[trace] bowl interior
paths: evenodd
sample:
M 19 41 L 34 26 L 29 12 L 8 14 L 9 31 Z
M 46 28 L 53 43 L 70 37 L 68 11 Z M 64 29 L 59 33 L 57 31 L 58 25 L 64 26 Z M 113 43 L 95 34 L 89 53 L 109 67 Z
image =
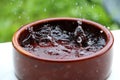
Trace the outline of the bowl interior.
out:
M 50 60 L 48 58 L 48 61 L 69 61 L 84 60 L 95 57 L 99 55 L 102 55 L 103 54 L 110 49 L 113 43 L 113 37 L 109 30 L 107 29 L 103 26 L 97 23 L 87 20 L 72 18 L 54 18 L 56 19 L 52 18 L 54 19 L 49 19 L 41 20 L 28 24 L 22 27 L 18 30 L 14 36 L 13 42 L 14 46 L 18 50 L 23 54 L 33 58 L 40 59 L 39 57 L 32 55 L 30 55 L 32 54 L 28 52 L 23 49 L 22 47 L 24 47 L 24 45 L 29 44 L 33 42 L 34 41 L 30 39 L 25 43 L 23 45 L 22 41 L 27 38 L 29 37 L 30 33 L 28 29 L 28 28 L 32 28 L 34 32 L 35 31 L 39 31 L 41 27 L 45 26 L 46 25 L 54 26 L 58 26 L 63 30 L 65 30 L 71 32 L 75 31 L 76 27 L 78 27 L 78 25 L 82 26 L 82 28 L 86 34 L 88 31 L 91 34 L 95 34 L 95 36 L 100 36 L 105 39 L 106 44 L 103 49 L 102 49 L 94 54 L 87 56 L 81 57 L 76 59 L 66 60 L 68 59 L 64 60 L 66 59 L 62 60 L 60 59 L 56 60 L 52 60 L 54 59 Z M 44 60 L 43 58 L 42 60 Z M 17 47 L 18 46 L 20 47 Z

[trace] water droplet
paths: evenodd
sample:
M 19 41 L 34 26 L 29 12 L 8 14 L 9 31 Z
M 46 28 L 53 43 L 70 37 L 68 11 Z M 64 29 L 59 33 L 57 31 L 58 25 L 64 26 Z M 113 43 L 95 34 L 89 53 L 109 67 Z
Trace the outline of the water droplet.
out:
M 37 66 L 39 65 L 34 65 L 35 68 L 39 67 Z
M 51 36 L 47 36 L 47 38 L 51 41 L 52 41 L 52 37 Z
M 18 16 L 19 19 L 21 19 L 21 16 Z
M 16 0 L 11 0 L 13 2 Z
M 21 7 L 23 3 L 23 1 L 19 1 L 19 3 L 17 7 Z
M 103 33 L 102 29 L 100 32 L 101 33 Z
M 44 12 L 48 11 L 46 10 L 48 9 L 44 8 Z
M 77 42 L 80 43 L 82 42 L 82 38 L 80 36 L 77 38 Z
M 97 70 L 94 72 L 98 73 L 100 71 Z
M 14 2 L 10 2 L 10 5 L 14 4 L 12 3 Z
M 78 26 L 75 30 L 74 34 L 75 36 L 79 36 L 84 34 L 84 32 L 81 26 Z
M 54 2 L 54 0 L 51 0 L 51 2 Z
M 106 29 L 106 26 L 102 26 L 105 27 Z
M 53 53 L 53 50 L 48 50 L 48 53 Z
M 91 7 L 94 8 L 94 6 Z
M 26 19 L 29 20 L 30 20 L 30 19 L 29 15 Z
M 22 14 L 25 15 L 26 13 L 27 12 L 23 11 Z
M 110 27 L 106 27 L 109 29 L 110 31 Z
M 82 25 L 82 22 L 81 21 L 77 21 L 78 24 L 81 25 Z
M 83 9 L 83 7 L 80 7 L 80 9 Z
M 85 55 L 86 53 L 87 52 L 81 51 L 80 50 L 80 55 Z
M 13 11 L 14 15 L 17 15 L 17 11 Z
M 88 3 L 86 3 L 85 6 L 88 6 Z
M 79 5 L 77 1 L 75 4 L 77 7 Z
M 95 5 L 94 3 L 92 6 L 92 10 L 95 6 Z

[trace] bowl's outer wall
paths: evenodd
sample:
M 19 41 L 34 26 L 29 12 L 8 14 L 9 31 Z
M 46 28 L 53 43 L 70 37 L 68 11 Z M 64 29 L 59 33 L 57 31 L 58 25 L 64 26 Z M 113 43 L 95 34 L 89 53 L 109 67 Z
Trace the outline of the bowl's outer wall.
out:
M 112 46 L 114 41 L 112 37 L 109 44 L 109 47 L 102 49 L 101 53 L 98 54 L 100 55 L 96 55 L 90 58 L 86 58 L 78 60 L 64 61 L 65 60 L 59 61 L 52 61 L 37 59 L 36 58 L 24 53 L 26 51 L 24 51 L 20 49 L 19 51 L 18 46 L 19 48 L 21 47 L 17 44 L 16 46 L 15 42 L 14 44 L 15 38 L 13 38 L 14 53 L 14 61 L 15 73 L 17 77 L 21 80 L 104 80 L 109 76 L 111 71 L 112 57 Z M 89 22 L 90 21 L 85 21 L 85 23 L 96 26 L 100 26 L 98 24 Z M 31 26 L 33 24 L 37 24 L 40 22 L 38 21 L 39 22 L 29 24 L 26 26 Z M 57 20 L 59 21 L 59 17 Z M 70 20 L 72 19 L 68 19 L 66 20 Z M 110 35 L 108 36 L 113 36 L 110 34 Z M 46 21 L 45 19 L 43 22 Z M 108 34 L 107 31 L 106 34 Z M 73 19 L 76 20 L 78 19 Z M 54 20 L 53 18 L 52 20 Z M 16 37 L 15 35 L 14 37 Z
M 78 61 L 80 60 L 73 62 L 54 62 L 44 61 L 36 60 L 27 56 L 25 56 L 21 54 L 15 50 L 14 53 L 15 72 L 16 76 L 21 80 L 102 80 L 106 79 L 109 75 L 111 71 L 112 49 L 109 50 L 109 51 L 102 55 L 89 59 L 81 61 L 82 60 Z

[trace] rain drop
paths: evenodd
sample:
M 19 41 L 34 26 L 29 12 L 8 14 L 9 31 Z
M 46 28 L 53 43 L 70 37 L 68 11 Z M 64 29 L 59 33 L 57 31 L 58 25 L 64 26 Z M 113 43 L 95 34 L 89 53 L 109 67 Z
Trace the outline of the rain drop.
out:
M 77 22 L 80 26 L 82 23 L 81 21 L 77 21 Z
M 76 1 L 75 5 L 78 6 L 79 5 Z
M 34 65 L 35 68 L 39 67 L 37 66 L 39 65 Z
M 21 19 L 21 16 L 18 16 L 19 19 Z
M 54 2 L 54 0 L 51 0 L 51 2 Z
M 11 0 L 13 2 L 16 0 Z
M 97 73 L 100 71 L 96 70 L 96 74 Z
M 82 38 L 80 37 L 78 37 L 77 42 L 80 43 L 82 42 Z
M 10 2 L 10 6 L 11 5 L 14 3 Z
M 94 6 L 91 7 L 94 8 Z
M 46 10 L 48 9 L 44 8 L 44 12 L 48 11 Z
M 103 33 L 102 29 L 100 32 L 101 33 Z
M 80 7 L 80 9 L 83 9 L 83 7 Z
M 95 6 L 96 5 L 92 5 L 92 10 Z
M 30 19 L 29 15 L 26 19 L 29 20 L 30 20 Z
M 110 27 L 106 27 L 109 29 L 110 31 Z

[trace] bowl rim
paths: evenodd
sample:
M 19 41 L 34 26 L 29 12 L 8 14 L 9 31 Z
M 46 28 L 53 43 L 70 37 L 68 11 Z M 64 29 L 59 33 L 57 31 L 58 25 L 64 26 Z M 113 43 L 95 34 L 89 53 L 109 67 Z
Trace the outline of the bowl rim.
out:
M 82 61 L 98 57 L 104 54 L 108 54 L 107 53 L 111 48 L 114 42 L 114 38 L 110 30 L 108 29 L 104 26 L 100 24 L 90 20 L 78 18 L 63 17 L 60 17 L 56 18 L 50 18 L 34 21 L 36 22 L 32 22 L 23 26 L 16 31 L 13 36 L 12 40 L 12 44 L 15 49 L 16 51 L 17 49 L 18 54 L 22 54 L 23 56 L 27 56 L 27 57 L 35 59 L 41 61 L 57 62 L 71 62 L 78 61 Z M 18 41 L 18 39 L 21 33 L 27 28 L 31 26 L 45 22 L 57 21 L 55 20 L 57 20 L 67 20 L 76 21 L 80 21 L 84 22 L 88 24 L 94 25 L 94 26 L 99 28 L 100 29 L 105 33 L 107 37 L 107 41 L 106 41 L 107 43 L 102 49 L 91 55 L 87 56 L 83 56 L 78 58 L 70 59 L 56 59 L 42 58 L 34 55 L 24 50 L 20 45 Z

